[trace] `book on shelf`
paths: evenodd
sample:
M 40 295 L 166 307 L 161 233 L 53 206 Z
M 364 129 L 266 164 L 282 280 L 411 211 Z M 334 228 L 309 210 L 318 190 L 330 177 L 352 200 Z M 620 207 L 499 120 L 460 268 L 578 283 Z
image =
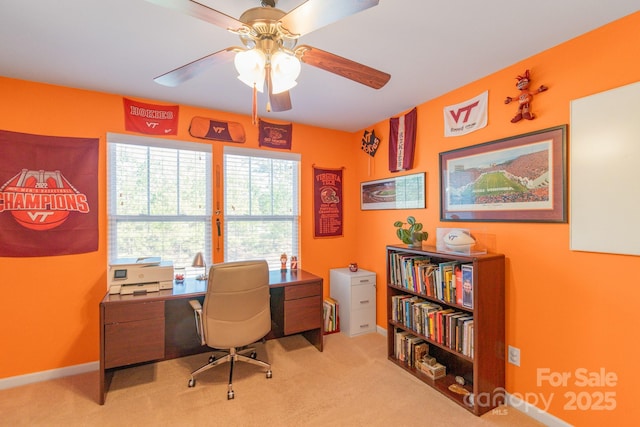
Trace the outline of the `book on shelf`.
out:
M 405 347 L 406 357 L 406 362 L 408 366 L 413 367 L 415 366 L 416 355 L 416 347 L 422 344 L 425 344 L 425 341 L 421 338 L 414 335 L 407 336 Z
M 324 332 L 326 333 L 339 332 L 339 305 L 338 301 L 333 298 L 329 297 L 325 297 L 323 302 L 323 306 Z
M 472 358 L 473 354 L 472 347 L 473 349 L 473 318 L 463 320 L 462 327 L 462 336 L 460 339 L 460 352 L 463 354 Z
M 474 289 L 473 264 L 463 264 L 462 267 L 462 306 L 473 309 L 473 287 Z
M 447 323 L 446 332 L 446 346 L 452 349 L 457 349 L 458 327 L 458 319 L 467 316 L 467 313 L 456 311 L 446 316 Z
M 462 270 L 461 265 L 456 265 L 454 269 L 454 275 L 456 283 L 455 289 L 455 293 L 456 297 L 455 300 L 456 304 L 461 306 L 462 304 L 462 287 L 463 289 L 462 280 Z
M 473 321 L 473 316 L 467 315 L 457 319 L 456 329 L 456 333 L 455 342 L 453 348 L 457 351 L 465 355 L 469 356 L 468 348 L 466 350 L 464 345 L 465 339 L 469 340 L 469 336 L 468 324 Z M 473 338 L 471 335 L 471 339 Z
M 474 357 L 474 324 L 473 320 L 466 323 L 467 334 L 465 334 L 466 341 L 463 340 L 464 354 L 472 358 Z
M 396 328 L 394 336 L 395 345 L 394 350 L 394 357 L 399 361 L 403 361 L 404 359 L 403 347 L 403 343 L 409 333 L 410 332 L 400 329 Z
M 426 337 L 435 341 L 434 337 L 435 335 L 435 313 L 442 310 L 442 306 L 430 302 L 423 305 L 423 334 Z
M 440 279 L 440 299 L 448 303 L 455 302 L 455 298 L 452 298 L 452 295 L 455 295 L 454 267 L 459 264 L 457 261 L 449 261 L 445 262 L 441 262 L 439 265 Z
M 437 319 L 436 323 L 435 342 L 442 344 L 444 340 L 444 333 L 443 318 L 446 314 L 455 311 L 451 308 L 448 308 L 441 310 L 436 313 Z
M 419 265 L 418 274 L 420 283 L 421 293 L 422 293 L 430 297 L 435 297 L 435 277 L 434 277 L 436 266 L 429 262 Z

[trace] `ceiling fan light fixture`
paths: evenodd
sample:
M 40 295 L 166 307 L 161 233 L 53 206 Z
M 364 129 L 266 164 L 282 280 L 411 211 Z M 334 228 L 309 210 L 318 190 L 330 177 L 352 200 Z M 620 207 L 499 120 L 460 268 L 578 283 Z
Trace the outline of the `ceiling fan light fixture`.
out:
M 306 0 L 288 12 L 275 8 L 276 0 L 262 0 L 262 6 L 246 9 L 238 19 L 193 0 L 147 0 L 152 3 L 172 9 L 176 9 L 196 18 L 208 22 L 239 36 L 244 47 L 228 47 L 177 68 L 154 79 L 157 83 L 168 86 L 176 86 L 192 78 L 210 66 L 225 62 L 235 56 L 234 62 L 241 81 L 253 89 L 253 117 L 256 122 L 256 91 L 262 92 L 266 81 L 270 95 L 284 93 L 279 96 L 269 96 L 269 103 L 275 103 L 274 111 L 286 111 L 291 109 L 291 101 L 287 91 L 295 86 L 302 62 L 375 89 L 381 89 L 391 79 L 389 74 L 314 47 L 305 45 L 296 47 L 299 37 L 326 26 L 336 21 L 378 5 L 379 0 Z
M 276 51 L 271 58 L 271 67 L 272 93 L 277 94 L 289 90 L 297 85 L 296 80 L 300 74 L 301 70 L 301 65 L 299 59 L 293 55 L 290 54 L 283 51 Z
M 242 51 L 237 53 L 234 59 L 234 65 L 239 74 L 238 79 L 250 87 L 255 87 L 259 92 L 263 91 L 265 76 L 266 55 L 261 50 L 257 49 L 249 49 L 251 50 Z
M 272 78 L 272 88 L 271 92 L 274 94 L 278 94 L 289 90 L 296 86 L 297 82 L 294 80 Z

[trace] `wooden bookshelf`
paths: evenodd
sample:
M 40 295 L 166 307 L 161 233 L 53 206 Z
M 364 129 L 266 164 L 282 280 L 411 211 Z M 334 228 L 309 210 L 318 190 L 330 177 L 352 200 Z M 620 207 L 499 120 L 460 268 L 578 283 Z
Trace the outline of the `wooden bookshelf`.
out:
M 439 252 L 436 247 L 425 246 L 421 249 L 410 248 L 405 245 L 388 245 L 387 250 L 387 317 L 388 359 L 474 414 L 479 416 L 505 402 L 505 259 L 503 254 L 464 254 Z M 426 280 L 417 276 L 417 269 L 412 263 L 415 257 L 425 258 L 433 265 L 452 261 L 473 266 L 473 287 L 472 291 L 473 307 L 463 306 L 454 298 L 443 299 L 441 295 L 425 292 L 426 283 L 420 284 L 420 280 Z M 466 337 L 473 354 L 463 354 L 455 343 L 430 333 L 423 316 L 417 314 L 413 317 L 404 313 L 398 315 L 398 300 L 407 301 L 412 297 L 415 304 L 426 305 L 430 304 L 441 306 L 443 310 L 449 309 L 467 318 L 473 316 L 473 334 Z M 429 346 L 429 355 L 446 367 L 446 376 L 434 380 L 415 367 L 415 361 L 399 360 L 408 356 L 396 357 L 396 333 L 407 332 L 425 341 Z M 448 388 L 453 384 L 457 384 L 456 377 L 464 378 L 464 388 L 468 394 L 457 393 Z M 408 278 L 412 273 L 414 278 Z

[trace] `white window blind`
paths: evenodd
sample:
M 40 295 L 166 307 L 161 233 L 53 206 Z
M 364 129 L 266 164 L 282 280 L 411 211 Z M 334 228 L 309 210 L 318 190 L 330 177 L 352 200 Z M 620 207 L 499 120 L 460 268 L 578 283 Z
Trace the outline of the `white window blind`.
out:
M 109 257 L 110 261 L 120 258 L 159 256 L 164 260 L 173 262 L 175 267 L 189 267 L 196 253 L 202 251 L 206 260 L 211 260 L 211 238 L 212 202 L 211 149 L 210 145 L 117 134 L 108 134 L 108 195 Z
M 224 235 L 225 261 L 234 261 L 252 259 L 266 259 L 271 270 L 280 269 L 280 257 L 282 253 L 299 256 L 299 170 L 300 156 L 297 154 L 225 147 L 224 154 L 224 217 L 225 231 Z

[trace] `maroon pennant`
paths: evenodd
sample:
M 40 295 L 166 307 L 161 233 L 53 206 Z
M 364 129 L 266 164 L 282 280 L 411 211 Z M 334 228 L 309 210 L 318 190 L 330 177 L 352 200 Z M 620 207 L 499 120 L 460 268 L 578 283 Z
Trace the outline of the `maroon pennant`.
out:
M 405 115 L 390 119 L 389 165 L 389 171 L 394 172 L 408 170 L 413 167 L 413 158 L 416 140 L 417 118 L 417 108 L 415 108 Z
M 277 124 L 264 121 L 260 118 L 259 123 L 259 146 L 265 147 L 285 149 L 291 150 L 292 134 L 292 124 Z
M 344 208 L 343 193 L 343 169 L 324 169 L 313 166 L 314 210 L 314 238 L 336 237 L 343 236 L 343 212 Z

